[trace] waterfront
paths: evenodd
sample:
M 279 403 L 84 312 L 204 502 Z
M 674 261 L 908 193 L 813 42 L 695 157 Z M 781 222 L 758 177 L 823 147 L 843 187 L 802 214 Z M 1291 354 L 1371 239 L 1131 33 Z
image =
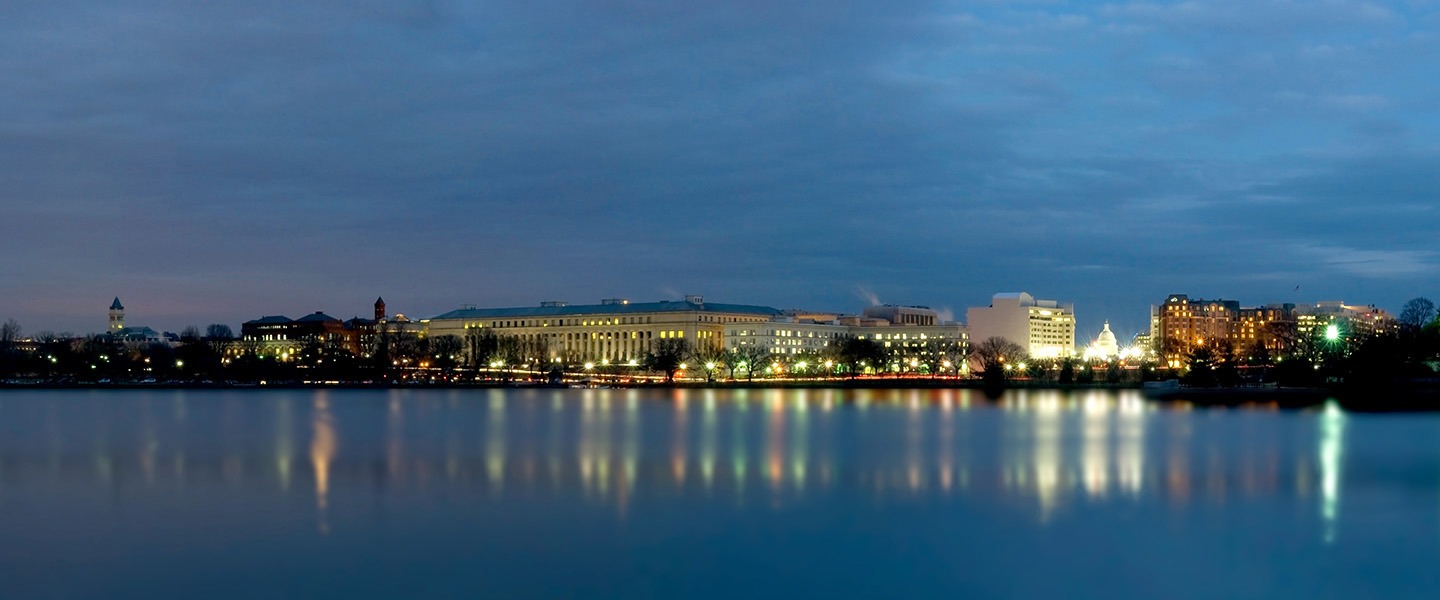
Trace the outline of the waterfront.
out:
M 0 594 L 8 597 L 277 597 L 281 596 L 694 597 L 774 596 L 897 597 L 1433 597 L 1440 585 L 1440 415 L 1351 415 L 1331 406 L 1308 411 L 1186 409 L 1146 403 L 1136 390 L 1011 391 L 993 403 L 975 390 L 760 389 L 398 390 L 10 390 L 0 394 Z

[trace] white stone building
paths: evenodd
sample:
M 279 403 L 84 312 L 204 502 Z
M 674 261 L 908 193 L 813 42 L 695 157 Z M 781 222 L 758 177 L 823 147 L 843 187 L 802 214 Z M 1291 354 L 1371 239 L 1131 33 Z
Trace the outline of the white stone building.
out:
M 1074 356 L 1075 343 L 1075 319 L 1073 305 L 1060 303 L 1054 300 L 1038 300 L 1026 292 L 994 294 L 990 307 L 968 307 L 966 317 L 971 343 L 977 343 L 991 337 L 1002 337 L 1018 344 L 1031 356 L 1039 358 L 1057 358 Z

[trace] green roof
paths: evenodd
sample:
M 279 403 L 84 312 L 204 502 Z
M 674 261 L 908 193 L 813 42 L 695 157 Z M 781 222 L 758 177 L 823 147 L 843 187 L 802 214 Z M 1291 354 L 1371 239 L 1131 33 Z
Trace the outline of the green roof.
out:
M 553 317 L 596 314 L 611 315 L 664 312 L 695 312 L 740 314 L 769 317 L 782 316 L 782 311 L 771 307 L 749 305 L 710 303 L 694 303 L 686 301 L 660 301 L 658 302 L 598 304 L 584 305 L 524 307 L 504 308 L 463 308 L 435 316 L 430 320 L 535 317 Z

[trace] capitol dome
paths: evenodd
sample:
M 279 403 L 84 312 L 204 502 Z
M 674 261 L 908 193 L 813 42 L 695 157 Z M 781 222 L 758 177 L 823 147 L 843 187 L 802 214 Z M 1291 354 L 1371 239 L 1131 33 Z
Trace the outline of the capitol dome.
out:
M 1119 348 L 1114 333 L 1110 330 L 1108 321 L 1104 323 L 1104 328 L 1092 345 L 1095 355 L 1106 358 L 1117 356 L 1119 353 Z

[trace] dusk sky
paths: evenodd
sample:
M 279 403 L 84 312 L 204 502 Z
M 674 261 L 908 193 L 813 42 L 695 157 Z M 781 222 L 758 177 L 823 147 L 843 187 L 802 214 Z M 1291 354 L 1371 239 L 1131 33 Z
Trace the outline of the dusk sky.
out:
M 868 300 L 950 309 L 959 317 L 997 292 L 1021 291 L 1076 304 L 1082 344 L 1108 319 L 1122 339 L 1145 327 L 1148 307 L 1173 292 L 1262 303 L 1337 300 L 1398 310 L 1409 297 L 1439 296 L 1440 250 L 1440 2 L 1238 1 L 1159 3 L 1013 2 L 685 2 L 129 1 L 6 0 L 0 20 L 0 320 L 14 317 L 26 330 L 102 331 L 111 297 L 125 301 L 129 323 L 164 330 L 321 310 L 340 318 L 367 314 L 376 295 L 407 316 L 427 317 L 467 304 L 504 307 L 625 297 L 642 302 L 698 293 L 713 301 L 857 312 Z

